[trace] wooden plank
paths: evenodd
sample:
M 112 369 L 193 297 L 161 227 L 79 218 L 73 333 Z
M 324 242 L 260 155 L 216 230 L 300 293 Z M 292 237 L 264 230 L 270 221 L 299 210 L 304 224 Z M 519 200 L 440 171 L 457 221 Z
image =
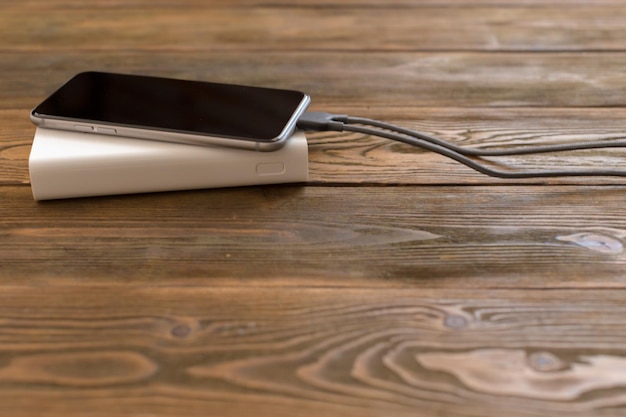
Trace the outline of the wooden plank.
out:
M 487 53 L 334 53 L 263 53 L 243 55 L 239 53 L 215 52 L 208 61 L 204 55 L 184 53 L 61 53 L 51 52 L 38 54 L 0 53 L 0 69 L 7 79 L 15 80 L 0 91 L 0 109 L 31 108 L 75 73 L 88 69 L 133 73 L 297 89 L 308 92 L 313 98 L 312 109 L 352 107 L 453 107 L 536 106 L 559 107 L 626 107 L 623 71 L 626 61 L 626 53 L 542 53 L 497 54 Z
M 284 8 L 297 7 L 317 8 L 322 7 L 327 7 L 336 9 L 362 7 L 374 8 L 387 10 L 397 8 L 402 8 L 406 9 L 439 7 L 443 5 L 460 7 L 473 6 L 489 6 L 503 8 L 509 7 L 524 6 L 536 8 L 556 5 L 573 6 L 586 6 L 593 5 L 600 7 L 623 4 L 623 0 L 595 0 L 591 2 L 587 0 L 419 0 L 395 0 L 382 3 L 377 0 L 344 0 L 340 2 L 329 0 L 282 0 L 212 0 L 208 2 L 201 0 L 91 0 L 88 7 L 82 0 L 58 0 L 51 2 L 44 0 L 26 0 L 19 3 L 7 2 L 0 4 L 0 9 L 23 9 L 46 10 L 52 9 L 61 10 L 65 9 L 106 8 L 122 8 L 149 7 L 175 9 L 179 8 L 210 7 L 222 8 L 245 7 L 280 7 Z
M 29 184 L 28 165 L 28 159 L 35 129 L 29 119 L 29 110 L 23 109 L 0 110 L 0 126 L 2 126 L 2 130 L 0 130 L 0 185 L 5 184 Z
M 623 215 L 624 186 L 611 186 L 578 188 L 530 186 L 520 187 L 304 187 L 292 186 L 260 187 L 70 200 L 34 203 L 28 187 L 0 187 L 1 246 L 0 255 L 0 284 L 38 285 L 49 281 L 89 286 L 102 282 L 123 285 L 245 285 L 251 283 L 272 286 L 425 286 L 470 288 L 533 287 L 624 287 L 626 220 Z
M 278 289 L 190 287 L 113 287 L 105 285 L 90 287 L 63 286 L 41 287 L 41 292 L 22 286 L 2 287 L 0 294 L 0 397 L 4 414 L 18 417 L 36 415 L 45 407 L 46 416 L 97 416 L 149 414 L 153 416 L 282 416 L 305 415 L 344 416 L 528 416 L 547 415 L 607 416 L 620 414 L 626 402 L 624 299 L 624 293 L 607 290 L 569 291 L 500 291 L 403 289 L 399 290 Z
M 546 144 L 622 139 L 626 130 L 626 120 L 621 109 L 606 108 L 556 109 L 482 108 L 370 108 L 357 107 L 329 109 L 339 112 L 390 121 L 467 147 L 489 148 L 519 147 Z M 308 134 L 309 142 L 310 180 L 311 184 L 417 184 L 421 185 L 498 184 L 529 183 L 523 180 L 499 180 L 485 176 L 449 159 L 405 145 L 383 139 L 354 134 L 324 132 Z M 28 160 L 34 129 L 28 118 L 28 109 L 18 110 L 0 110 L 0 124 L 6 128 L 0 132 L 0 184 L 29 184 Z M 626 154 L 623 149 L 601 150 L 532 156 L 498 158 L 504 165 L 497 168 L 515 167 L 519 169 L 578 169 L 623 168 Z M 623 183 L 623 178 L 596 177 L 592 178 L 566 178 L 535 180 L 529 182 L 557 184 L 578 183 L 594 184 Z
M 216 8 L 214 4 L 205 2 L 187 7 L 120 7 L 94 8 L 91 3 L 86 7 L 69 8 L 61 13 L 49 13 L 44 20 L 30 8 L 14 6 L 3 12 L 0 19 L 0 39 L 4 40 L 0 48 L 5 51 L 39 52 L 56 51 L 106 51 L 135 50 L 160 52 L 173 50 L 194 52 L 235 51 L 250 53 L 262 51 L 330 51 L 334 50 L 355 51 L 374 50 L 397 51 L 488 50 L 492 51 L 609 50 L 624 51 L 626 34 L 625 8 L 623 4 L 600 7 L 588 4 L 565 7 L 561 5 L 537 8 L 515 6 L 499 7 L 460 6 L 452 8 L 447 3 L 437 7 L 370 7 L 359 5 L 347 7 L 302 7 L 271 4 L 254 7 Z

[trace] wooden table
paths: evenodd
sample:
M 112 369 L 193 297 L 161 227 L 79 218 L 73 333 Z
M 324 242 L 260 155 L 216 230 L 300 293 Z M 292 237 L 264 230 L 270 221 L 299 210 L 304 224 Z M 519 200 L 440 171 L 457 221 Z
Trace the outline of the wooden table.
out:
M 31 108 L 73 74 L 86 70 L 101 70 L 306 90 L 313 98 L 311 109 L 384 119 L 471 147 L 505 147 L 622 138 L 626 130 L 626 4 L 620 0 L 471 0 L 412 1 L 344 0 L 82 1 L 4 0 L 0 6 L 0 416 L 540 416 L 626 415 L 626 254 L 626 187 L 620 178 L 492 179 L 437 155 L 383 139 L 358 134 L 310 133 L 310 182 L 299 184 L 92 198 L 35 203 L 31 195 L 27 162 L 35 128 L 27 117 Z M 604 150 L 499 159 L 504 165 L 522 168 L 626 168 L 626 151 Z

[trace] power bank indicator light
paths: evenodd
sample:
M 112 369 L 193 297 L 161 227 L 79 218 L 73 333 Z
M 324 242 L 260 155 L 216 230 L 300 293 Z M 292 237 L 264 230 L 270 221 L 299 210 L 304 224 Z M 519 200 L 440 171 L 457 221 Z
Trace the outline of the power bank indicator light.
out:
M 257 174 L 261 176 L 272 175 L 279 175 L 285 173 L 285 166 L 283 162 L 268 162 L 266 163 L 261 163 L 257 164 L 256 169 Z

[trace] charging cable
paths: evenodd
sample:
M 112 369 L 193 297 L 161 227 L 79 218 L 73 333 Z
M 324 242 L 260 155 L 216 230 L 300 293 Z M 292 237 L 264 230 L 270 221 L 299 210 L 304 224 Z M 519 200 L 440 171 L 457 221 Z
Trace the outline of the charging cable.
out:
M 300 117 L 297 123 L 299 129 L 311 131 L 321 131 L 354 132 L 381 137 L 401 142 L 443 155 L 486 175 L 506 179 L 527 178 L 592 176 L 613 176 L 626 177 L 626 171 L 609 169 L 536 171 L 525 170 L 517 171 L 504 171 L 491 168 L 475 160 L 474 158 L 524 155 L 592 149 L 626 147 L 626 140 L 616 140 L 597 142 L 582 142 L 571 144 L 550 145 L 503 149 L 494 149 L 484 150 L 459 146 L 443 140 L 409 129 L 372 119 L 319 112 L 307 112 Z

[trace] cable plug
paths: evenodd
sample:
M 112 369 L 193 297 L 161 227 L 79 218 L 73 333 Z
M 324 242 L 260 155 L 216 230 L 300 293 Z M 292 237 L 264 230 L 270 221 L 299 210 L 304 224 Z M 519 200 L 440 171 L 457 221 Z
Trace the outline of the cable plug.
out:
M 342 132 L 344 129 L 344 123 L 340 120 L 348 117 L 345 115 L 339 115 L 322 112 L 307 112 L 300 116 L 297 122 L 297 127 L 300 129 L 310 131 L 333 131 Z

